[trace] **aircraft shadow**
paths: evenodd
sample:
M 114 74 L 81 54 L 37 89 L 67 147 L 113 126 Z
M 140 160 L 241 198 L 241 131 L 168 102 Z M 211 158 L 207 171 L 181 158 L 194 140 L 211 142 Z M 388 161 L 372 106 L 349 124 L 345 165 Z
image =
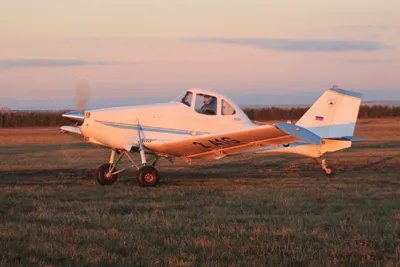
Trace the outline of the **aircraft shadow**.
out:
M 279 160 L 275 160 L 274 162 L 262 161 L 253 161 L 249 160 L 223 163 L 205 166 L 197 166 L 193 167 L 189 166 L 188 168 L 177 170 L 166 170 L 162 171 L 162 176 L 166 181 L 179 180 L 185 180 L 192 179 L 196 180 L 201 179 L 236 179 L 249 178 L 254 179 L 277 178 L 289 177 L 294 172 L 300 171 L 297 175 L 305 171 L 308 172 L 308 176 L 313 172 L 307 171 L 307 166 L 303 169 L 301 164 L 292 164 L 300 158 L 295 158 L 283 158 Z M 315 170 L 320 170 L 316 163 Z

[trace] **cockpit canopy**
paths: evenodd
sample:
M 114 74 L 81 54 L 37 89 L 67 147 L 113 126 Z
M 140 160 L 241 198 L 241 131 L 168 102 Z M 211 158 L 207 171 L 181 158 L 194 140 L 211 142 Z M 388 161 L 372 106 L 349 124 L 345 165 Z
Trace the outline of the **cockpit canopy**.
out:
M 234 106 L 234 104 L 225 97 L 215 93 L 206 92 L 194 90 L 188 90 L 173 100 L 173 102 L 179 102 L 193 109 L 198 113 L 206 115 L 211 115 L 218 116 L 220 115 L 225 116 L 234 115 L 238 112 L 235 110 L 239 108 Z

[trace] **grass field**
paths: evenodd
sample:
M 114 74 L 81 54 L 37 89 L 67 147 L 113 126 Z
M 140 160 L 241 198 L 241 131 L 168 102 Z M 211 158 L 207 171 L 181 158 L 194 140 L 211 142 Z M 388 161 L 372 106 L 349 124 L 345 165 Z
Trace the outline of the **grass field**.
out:
M 155 188 L 140 188 L 136 182 L 136 172 L 132 170 L 122 174 L 113 186 L 99 187 L 94 178 L 97 167 L 108 161 L 109 154 L 107 150 L 96 148 L 59 133 L 58 128 L 0 129 L 0 224 L 1 266 L 123 266 L 261 266 L 400 266 L 400 119 L 365 119 L 358 122 L 355 135 L 373 139 L 364 143 L 356 143 L 348 150 L 327 155 L 328 163 L 334 167 L 337 173 L 335 177 L 327 177 L 313 160 L 293 155 L 243 156 L 212 162 L 196 161 L 189 165 L 179 159 L 173 164 L 163 160 L 158 164 L 162 176 L 160 186 Z

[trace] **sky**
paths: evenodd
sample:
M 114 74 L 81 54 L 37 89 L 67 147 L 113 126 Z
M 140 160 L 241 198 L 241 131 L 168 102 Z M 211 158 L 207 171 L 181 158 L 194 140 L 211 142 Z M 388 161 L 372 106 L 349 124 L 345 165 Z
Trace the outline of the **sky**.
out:
M 324 90 L 336 85 L 342 88 L 361 92 L 366 100 L 387 100 L 400 99 L 400 0 L 354 0 L 350 1 L 340 0 L 267 1 L 253 0 L 195 0 L 143 1 L 119 0 L 54 1 L 1 0 L 0 5 L 0 106 L 16 109 L 34 109 L 75 108 L 76 83 L 80 77 L 87 77 L 91 83 L 89 107 L 114 106 L 168 101 L 190 88 L 202 88 L 223 93 L 239 104 L 294 104 L 311 103 Z

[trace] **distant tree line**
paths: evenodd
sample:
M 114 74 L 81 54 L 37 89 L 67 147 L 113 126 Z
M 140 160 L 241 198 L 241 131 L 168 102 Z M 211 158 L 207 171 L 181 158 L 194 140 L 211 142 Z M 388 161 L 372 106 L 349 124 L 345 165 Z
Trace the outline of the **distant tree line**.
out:
M 62 117 L 62 114 L 69 110 L 57 111 L 18 111 L 2 110 L 0 114 L 0 128 L 23 127 L 54 126 L 72 125 L 72 122 Z M 297 120 L 307 111 L 309 107 L 294 107 L 290 108 L 274 107 L 266 107 L 262 108 L 244 108 L 243 110 L 251 120 L 259 121 L 278 120 Z M 358 118 L 371 118 L 394 117 L 400 117 L 400 107 L 392 106 L 375 105 L 371 106 L 367 105 L 361 105 Z
M 1 112 L 0 117 L 0 127 L 6 128 L 15 127 L 27 127 L 48 126 L 52 126 L 71 125 L 71 121 L 67 120 L 61 115 L 68 111 L 13 111 L 11 112 Z
M 309 106 L 305 107 L 297 107 L 287 108 L 275 107 L 253 108 L 244 108 L 243 110 L 248 116 L 252 120 L 260 121 L 271 120 L 296 120 L 300 119 L 303 115 L 309 108 Z M 373 105 L 361 105 L 359 111 L 358 118 L 373 118 L 392 117 L 396 117 L 400 116 L 400 106 Z

